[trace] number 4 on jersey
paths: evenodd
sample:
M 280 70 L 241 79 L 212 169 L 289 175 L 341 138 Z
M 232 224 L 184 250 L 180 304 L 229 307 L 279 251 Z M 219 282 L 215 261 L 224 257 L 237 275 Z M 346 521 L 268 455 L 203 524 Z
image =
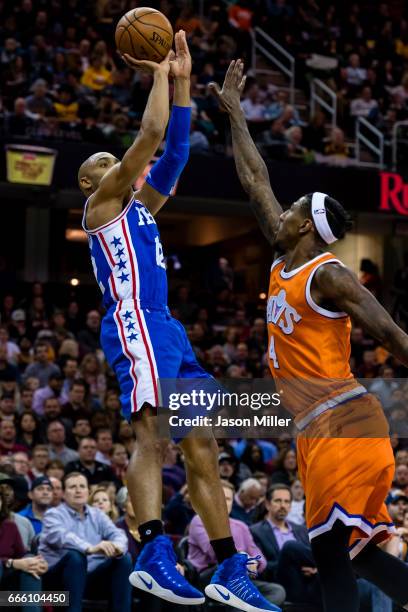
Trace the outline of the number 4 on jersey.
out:
M 274 337 L 272 334 L 270 338 L 269 351 L 269 356 L 273 363 L 273 365 L 275 369 L 279 369 L 279 363 L 276 355 L 275 346 L 275 342 Z

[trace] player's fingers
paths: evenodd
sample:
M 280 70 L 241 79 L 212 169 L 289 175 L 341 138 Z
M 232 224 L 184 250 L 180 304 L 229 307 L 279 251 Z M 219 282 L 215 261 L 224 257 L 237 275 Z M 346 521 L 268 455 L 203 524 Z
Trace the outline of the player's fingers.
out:
M 189 53 L 188 42 L 187 44 L 186 34 L 184 30 L 180 30 L 177 34 L 178 34 L 176 45 L 176 49 L 178 53 L 184 53 L 188 54 Z
M 239 90 L 241 94 L 243 90 L 244 90 L 246 81 L 248 76 L 244 75 L 239 85 Z
M 230 80 L 231 77 L 233 73 L 236 62 L 235 60 L 232 60 L 227 70 L 225 78 L 225 81 Z
M 239 82 L 241 81 L 243 76 L 244 70 L 244 65 L 243 61 L 240 61 L 237 71 L 237 75 Z
M 209 90 L 218 98 L 222 97 L 221 96 L 221 90 L 219 86 L 216 82 L 210 82 L 208 85 Z

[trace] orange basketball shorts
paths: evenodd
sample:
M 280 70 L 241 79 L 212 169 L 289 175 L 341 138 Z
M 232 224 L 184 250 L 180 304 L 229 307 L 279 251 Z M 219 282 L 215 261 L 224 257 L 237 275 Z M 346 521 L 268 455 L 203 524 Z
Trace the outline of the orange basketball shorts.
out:
M 388 539 L 395 530 L 384 503 L 393 481 L 395 466 L 393 453 L 388 434 L 388 427 L 381 405 L 374 396 L 367 394 L 318 416 L 298 437 L 297 442 L 299 474 L 304 487 L 306 500 L 305 515 L 310 539 L 330 530 L 337 519 L 353 528 L 350 538 L 350 555 L 352 559 L 371 540 L 378 542 Z

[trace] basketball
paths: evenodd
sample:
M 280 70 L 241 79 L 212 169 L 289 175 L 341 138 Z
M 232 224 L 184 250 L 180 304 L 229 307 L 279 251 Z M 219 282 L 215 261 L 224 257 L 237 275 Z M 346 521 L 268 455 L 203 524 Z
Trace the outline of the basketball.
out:
M 140 60 L 148 60 L 156 62 L 160 62 L 165 58 L 172 46 L 173 40 L 173 29 L 167 17 L 157 10 L 147 7 L 141 7 L 128 11 L 119 21 L 116 27 L 115 36 L 116 45 L 119 51 L 123 54 L 128 54 L 134 58 Z

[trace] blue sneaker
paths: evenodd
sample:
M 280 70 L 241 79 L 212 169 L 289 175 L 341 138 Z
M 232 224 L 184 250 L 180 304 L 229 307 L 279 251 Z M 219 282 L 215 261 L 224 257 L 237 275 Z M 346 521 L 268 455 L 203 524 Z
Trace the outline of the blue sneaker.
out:
M 130 584 L 135 587 L 152 594 L 164 600 L 182 605 L 189 605 L 202 604 L 206 601 L 203 594 L 188 583 L 188 582 L 178 571 L 176 568 L 177 561 L 171 540 L 165 536 L 161 535 L 145 545 L 136 562 L 134 570 L 129 577 Z
M 264 598 L 250 579 L 248 574 L 253 575 L 257 574 L 247 569 L 247 565 L 258 558 L 249 558 L 246 553 L 238 553 L 221 563 L 213 576 L 210 584 L 205 588 L 205 592 L 208 597 L 220 603 L 234 607 L 245 612 L 281 612 L 281 608 L 274 605 Z

